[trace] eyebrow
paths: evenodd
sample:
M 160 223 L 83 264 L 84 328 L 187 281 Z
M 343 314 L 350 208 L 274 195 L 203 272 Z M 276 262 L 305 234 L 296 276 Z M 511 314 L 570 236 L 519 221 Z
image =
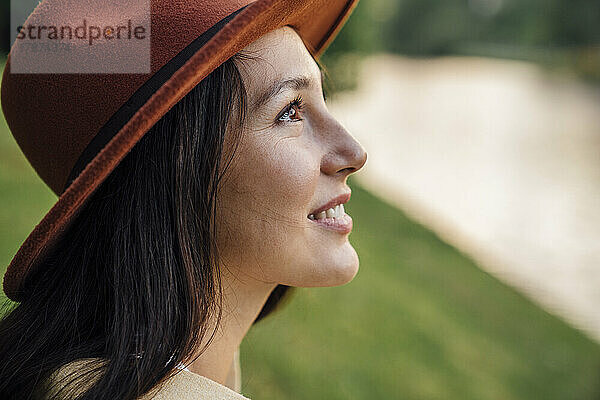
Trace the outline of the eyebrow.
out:
M 276 82 L 264 91 L 253 103 L 251 107 L 251 111 L 254 111 L 258 109 L 268 102 L 272 98 L 285 88 L 290 88 L 296 90 L 311 88 L 316 84 L 309 76 L 297 76 Z M 321 87 L 323 87 L 323 71 L 319 69 L 320 73 Z

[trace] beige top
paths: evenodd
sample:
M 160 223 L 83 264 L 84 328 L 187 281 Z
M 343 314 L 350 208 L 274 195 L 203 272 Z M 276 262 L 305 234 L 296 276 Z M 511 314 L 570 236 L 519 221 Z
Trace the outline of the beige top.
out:
M 174 376 L 168 379 L 160 389 L 155 389 L 146 395 L 139 398 L 139 400 L 175 400 L 249 400 L 248 398 L 226 386 L 198 374 L 191 372 L 187 369 L 183 369 Z M 55 385 L 51 388 L 50 395 L 56 394 L 61 386 L 60 382 L 68 382 L 68 380 L 78 373 L 85 373 L 87 368 L 97 365 L 97 360 L 91 359 L 82 359 L 70 363 L 62 367 L 52 376 L 51 381 Z M 77 393 L 71 393 L 66 395 L 65 400 L 75 397 Z M 93 380 L 87 379 L 86 382 L 93 383 Z M 86 388 L 79 386 L 82 389 Z

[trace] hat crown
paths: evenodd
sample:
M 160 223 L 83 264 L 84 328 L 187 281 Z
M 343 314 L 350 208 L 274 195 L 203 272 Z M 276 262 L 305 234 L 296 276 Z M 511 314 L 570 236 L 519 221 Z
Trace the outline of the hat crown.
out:
M 132 36 L 132 27 L 144 25 L 148 41 L 145 48 L 124 40 L 119 45 L 131 44 L 115 56 L 115 41 L 99 40 L 91 46 L 88 39 L 61 40 L 62 49 L 82 62 L 78 66 L 66 65 L 65 57 L 57 59 L 54 47 L 45 42 L 37 46 L 31 46 L 33 41 L 16 40 L 9 54 L 2 79 L 1 93 L 2 109 L 8 125 L 20 148 L 43 181 L 59 196 L 63 193 L 72 171 L 86 148 L 99 131 L 145 82 L 192 42 L 224 18 L 253 2 L 248 0 L 134 0 L 127 3 L 126 13 L 110 1 L 86 2 L 79 0 L 45 0 L 36 7 L 22 26 L 42 26 L 71 27 L 73 31 L 79 27 L 94 25 L 107 30 L 115 38 L 119 26 L 124 27 L 118 34 Z M 123 73 L 119 70 L 130 71 L 124 64 L 146 57 L 147 73 Z M 110 58 L 105 68 L 111 72 L 85 73 L 85 68 Z M 82 68 L 83 73 L 58 73 L 61 67 Z M 18 61 L 19 70 L 9 74 L 13 60 Z M 33 37 L 39 32 L 34 28 Z M 62 34 L 68 35 L 66 28 Z

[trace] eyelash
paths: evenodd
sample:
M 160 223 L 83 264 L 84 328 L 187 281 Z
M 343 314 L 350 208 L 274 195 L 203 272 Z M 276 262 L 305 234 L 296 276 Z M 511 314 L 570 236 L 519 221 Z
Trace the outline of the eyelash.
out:
M 295 106 L 299 109 L 297 110 L 302 110 L 304 103 L 302 98 L 299 94 L 295 99 L 290 102 L 285 108 L 282 114 L 278 117 L 276 122 L 279 123 L 285 123 L 290 121 L 281 121 L 281 118 L 287 113 L 289 113 L 292 107 Z M 293 122 L 301 121 L 304 119 L 298 117 L 298 120 Z

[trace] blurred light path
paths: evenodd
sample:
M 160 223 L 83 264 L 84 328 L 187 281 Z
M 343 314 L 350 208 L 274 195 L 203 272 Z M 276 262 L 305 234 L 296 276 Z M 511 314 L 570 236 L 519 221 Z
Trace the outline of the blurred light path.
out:
M 443 58 L 435 60 L 413 60 L 391 55 L 380 55 L 363 60 L 358 91 L 341 93 L 329 103 L 329 109 L 365 147 L 368 153 L 367 165 L 356 175 L 361 184 L 429 227 L 445 240 L 468 254 L 486 270 L 519 289 L 544 307 L 600 340 L 600 92 L 563 75 L 552 75 L 535 65 L 514 61 L 477 58 Z

